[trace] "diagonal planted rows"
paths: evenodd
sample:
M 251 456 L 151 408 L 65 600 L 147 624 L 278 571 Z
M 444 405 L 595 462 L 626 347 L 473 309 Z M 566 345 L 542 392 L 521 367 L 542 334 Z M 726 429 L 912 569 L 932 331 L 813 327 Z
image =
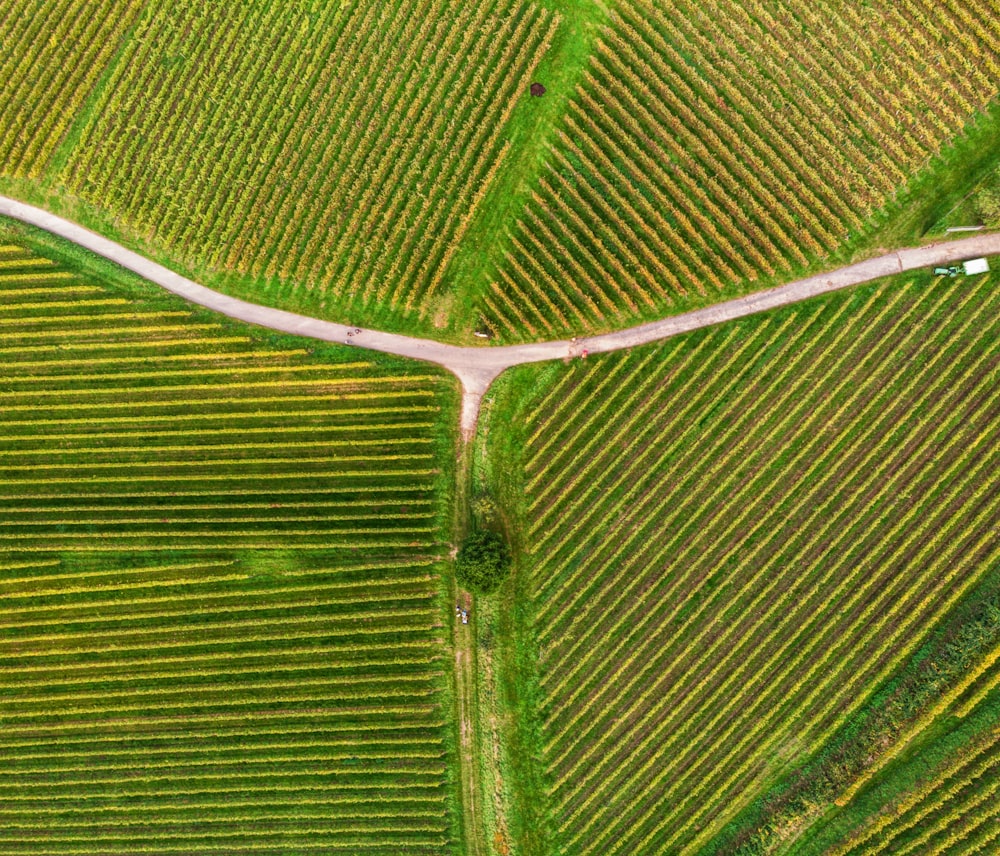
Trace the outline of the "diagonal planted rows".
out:
M 397 316 L 426 319 L 439 310 L 449 264 L 483 197 L 511 150 L 504 131 L 533 71 L 547 50 L 558 19 L 551 11 L 521 0 L 493 0 L 469 5 L 448 0 L 408 0 L 398 3 L 334 3 L 317 7 L 259 2 L 218 7 L 189 1 L 147 6 L 63 175 L 72 191 L 125 219 L 136 232 L 153 234 L 159 245 L 189 254 L 217 269 L 235 270 L 266 282 L 268 302 L 306 307 L 315 315 L 332 306 L 345 318 Z M 175 110 L 178 92 L 184 92 L 184 113 Z
M 0 77 L 4 82 L 3 96 L 0 100 L 0 164 L 5 175 L 36 178 L 44 174 L 57 147 L 65 137 L 73 118 L 114 56 L 123 35 L 139 15 L 142 4 L 136 0 L 103 0 L 89 4 L 83 14 L 76 0 L 37 1 L 3 0 L 0 4 L 0 27 L 4 48 L 0 61 Z
M 1000 553 L 993 522 L 1000 510 L 996 484 L 1000 392 L 996 385 L 999 298 L 993 280 L 981 278 L 959 285 L 938 281 L 871 289 L 629 354 L 569 368 L 531 413 L 526 462 L 545 753 L 552 824 L 564 849 L 584 853 L 690 851 L 708 839 L 760 783 L 821 745 L 875 685 L 892 671 Z
M 703 303 L 750 280 L 780 276 L 823 258 L 857 232 L 918 168 L 996 94 L 1000 60 L 997 18 L 990 3 L 926 0 L 847 5 L 838 2 L 753 4 L 724 0 L 654 4 L 625 0 L 601 34 L 582 80 L 569 104 L 548 163 L 509 238 L 483 306 L 491 325 L 507 339 L 556 338 L 567 333 L 609 328 L 631 319 Z
M 934 764 L 927 764 L 914 785 L 872 814 L 856 829 L 824 850 L 830 856 L 876 856 L 880 854 L 965 854 L 994 852 L 1000 831 L 1000 728 L 996 724 L 995 712 L 977 706 L 984 699 L 974 694 L 970 705 L 958 715 L 968 715 L 974 707 L 988 725 Z M 984 688 L 995 689 L 999 672 L 994 663 L 985 676 Z

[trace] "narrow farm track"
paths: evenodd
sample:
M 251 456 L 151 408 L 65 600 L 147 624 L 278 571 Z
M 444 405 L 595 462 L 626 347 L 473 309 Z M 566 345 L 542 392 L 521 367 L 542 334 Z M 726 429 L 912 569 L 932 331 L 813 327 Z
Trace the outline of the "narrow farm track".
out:
M 0 196 L 0 214 L 48 231 L 132 271 L 187 300 L 239 320 L 291 334 L 347 344 L 435 363 L 454 373 L 463 385 L 462 436 L 469 440 L 476 425 L 481 398 L 495 378 L 514 365 L 580 356 L 583 351 L 594 354 L 631 348 L 794 303 L 885 276 L 973 257 L 1000 253 L 1000 233 L 988 233 L 945 243 L 897 250 L 878 257 L 700 309 L 615 332 L 570 341 L 560 340 L 502 347 L 462 347 L 404 335 L 371 330 L 350 335 L 355 328 L 252 303 L 215 292 L 69 220 L 5 196 Z

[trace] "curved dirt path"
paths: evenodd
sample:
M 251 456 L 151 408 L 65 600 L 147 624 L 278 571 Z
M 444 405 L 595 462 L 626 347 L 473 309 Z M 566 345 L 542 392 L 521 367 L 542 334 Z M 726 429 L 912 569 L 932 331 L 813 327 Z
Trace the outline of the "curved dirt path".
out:
M 500 347 L 462 347 L 370 329 L 349 337 L 350 327 L 248 302 L 213 291 L 69 220 L 5 196 L 0 196 L 0 214 L 49 231 L 128 269 L 190 301 L 239 320 L 296 335 L 358 346 L 442 365 L 458 377 L 463 387 L 461 426 L 465 439 L 470 438 L 476 426 L 481 398 L 495 378 L 507 368 L 520 364 L 579 356 L 583 350 L 595 353 L 626 349 L 779 307 L 885 276 L 919 268 L 945 264 L 982 255 L 1000 254 L 1000 233 L 987 233 L 945 243 L 895 251 L 875 258 L 700 309 L 616 332 L 581 338 L 574 342 L 564 340 Z

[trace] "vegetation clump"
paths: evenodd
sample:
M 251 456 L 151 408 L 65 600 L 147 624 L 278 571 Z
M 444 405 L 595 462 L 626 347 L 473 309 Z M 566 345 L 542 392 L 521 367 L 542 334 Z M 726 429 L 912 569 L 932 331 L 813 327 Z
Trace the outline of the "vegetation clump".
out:
M 1000 225 L 1000 170 L 996 170 L 984 183 L 978 190 L 975 197 L 976 212 L 981 223 L 990 228 L 995 228 Z
M 490 531 L 476 531 L 465 540 L 457 556 L 456 563 L 456 579 L 463 587 L 477 594 L 487 595 L 496 591 L 509 573 L 511 562 L 510 552 L 504 540 L 498 533 Z

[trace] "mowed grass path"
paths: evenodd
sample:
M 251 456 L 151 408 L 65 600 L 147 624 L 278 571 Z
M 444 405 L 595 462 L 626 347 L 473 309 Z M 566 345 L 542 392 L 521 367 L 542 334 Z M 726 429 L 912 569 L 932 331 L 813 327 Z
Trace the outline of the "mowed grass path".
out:
M 871 287 L 624 354 L 579 361 L 558 373 L 523 414 L 530 435 L 524 454 L 528 562 L 539 651 L 543 751 L 555 851 L 563 853 L 693 852 L 783 769 L 810 755 L 899 663 L 1000 554 L 997 532 L 1000 411 L 1000 300 L 995 279 L 923 279 Z
M 451 724 L 442 563 L 447 551 L 453 441 L 448 427 L 456 406 L 453 384 L 442 372 L 285 339 L 205 319 L 166 294 L 105 284 L 10 244 L 0 247 L 0 845 L 3 853 L 437 853 L 451 852 L 458 826 L 450 777 Z

